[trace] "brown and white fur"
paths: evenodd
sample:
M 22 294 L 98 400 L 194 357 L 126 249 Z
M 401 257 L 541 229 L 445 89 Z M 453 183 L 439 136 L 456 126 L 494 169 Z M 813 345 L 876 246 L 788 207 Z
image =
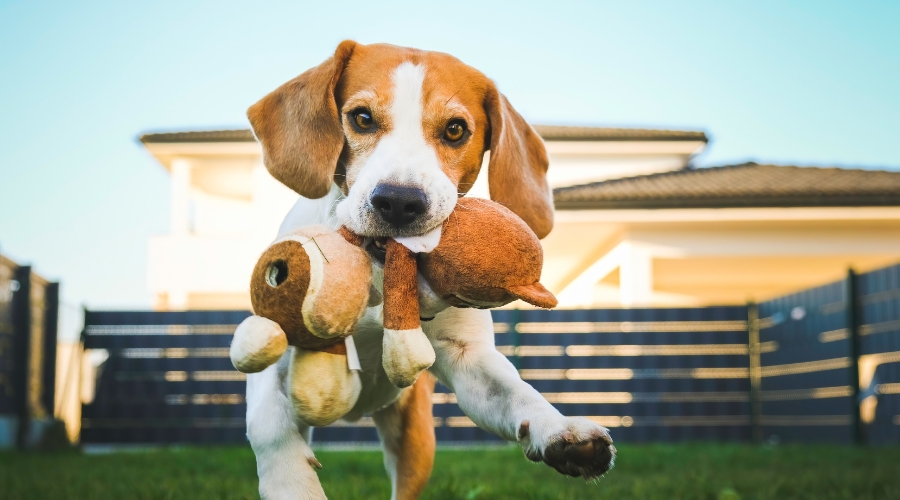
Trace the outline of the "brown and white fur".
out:
M 398 238 L 427 249 L 436 244 L 435 233 L 455 206 L 456 200 L 470 189 L 489 150 L 488 177 L 491 197 L 519 215 L 542 238 L 553 226 L 552 198 L 545 178 L 548 162 L 542 140 L 483 74 L 448 55 L 385 45 L 363 45 L 345 40 L 328 60 L 275 90 L 249 109 L 248 117 L 263 148 L 266 166 L 275 177 L 303 196 L 285 218 L 280 234 L 311 224 L 345 225 L 361 236 Z M 510 362 L 495 349 L 490 311 L 448 307 L 421 286 L 422 304 L 423 329 L 436 353 L 435 365 L 412 386 L 401 391 L 390 384 L 382 367 L 382 308 L 370 308 L 353 335 L 361 360 L 362 393 L 347 421 L 371 414 L 379 433 L 395 499 L 418 498 L 431 474 L 435 444 L 431 405 L 434 377 L 455 392 L 459 406 L 479 427 L 521 445 L 528 459 L 545 462 L 562 473 L 592 479 L 605 473 L 616 454 L 607 430 L 584 418 L 564 417 L 520 377 Z M 319 465 L 310 447 L 311 427 L 295 418 L 288 385 L 290 351 L 278 363 L 247 378 L 247 434 L 257 458 L 260 495 L 266 499 L 325 498 L 314 469 Z M 373 245 L 369 249 L 377 258 L 380 250 Z

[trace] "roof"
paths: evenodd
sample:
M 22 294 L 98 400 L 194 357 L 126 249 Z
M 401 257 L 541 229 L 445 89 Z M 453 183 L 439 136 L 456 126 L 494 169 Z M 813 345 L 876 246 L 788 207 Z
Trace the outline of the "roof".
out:
M 250 129 L 240 129 L 237 130 L 186 131 L 161 133 L 150 133 L 141 135 L 139 139 L 143 144 L 158 143 L 210 143 L 233 142 L 255 142 L 255 139 Z
M 551 141 L 698 141 L 709 142 L 705 132 L 697 131 L 630 128 L 587 127 L 535 125 L 533 127 L 544 140 Z
M 617 209 L 763 207 L 885 206 L 900 206 L 900 172 L 872 170 L 765 165 L 752 163 L 708 168 L 690 168 L 674 171 L 605 181 L 554 189 L 555 206 L 560 209 Z
M 553 141 L 708 141 L 706 134 L 701 131 L 690 131 L 620 128 L 555 126 L 535 125 L 535 129 L 544 140 Z M 140 136 L 140 141 L 145 144 L 162 143 L 191 143 L 254 142 L 255 138 L 249 129 L 232 130 L 188 131 L 160 133 L 148 133 Z

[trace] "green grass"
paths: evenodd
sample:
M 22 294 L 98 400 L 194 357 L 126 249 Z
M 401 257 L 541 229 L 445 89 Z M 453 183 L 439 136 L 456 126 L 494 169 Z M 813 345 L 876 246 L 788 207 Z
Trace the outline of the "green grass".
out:
M 733 500 L 738 499 L 900 499 L 900 449 L 817 446 L 758 447 L 738 445 L 622 445 L 616 467 L 596 485 L 561 476 L 549 468 L 527 462 L 517 448 L 438 451 L 433 475 L 423 499 L 620 499 L 624 498 Z M 254 455 L 248 448 L 191 448 L 94 455 L 75 453 L 0 453 L 0 498 L 6 499 L 250 499 L 257 498 Z M 317 456 L 325 468 L 319 473 L 326 492 L 334 499 L 389 499 L 389 487 L 378 451 L 317 451 Z

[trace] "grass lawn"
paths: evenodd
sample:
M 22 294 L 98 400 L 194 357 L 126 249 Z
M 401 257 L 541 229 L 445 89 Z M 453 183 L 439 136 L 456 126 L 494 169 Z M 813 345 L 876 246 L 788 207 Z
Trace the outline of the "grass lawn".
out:
M 596 485 L 561 476 L 551 469 L 529 463 L 517 448 L 439 450 L 434 473 L 423 499 L 607 499 L 637 498 L 660 499 L 900 499 L 900 448 L 859 448 L 820 446 L 797 446 L 757 447 L 727 444 L 621 446 L 616 467 Z M 258 499 L 254 457 L 248 446 L 217 448 L 189 448 L 93 455 L 70 452 L 47 454 L 0 453 L 0 498 L 5 499 Z M 325 468 L 319 473 L 326 491 L 332 499 L 389 499 L 389 486 L 378 451 L 319 451 L 317 456 Z

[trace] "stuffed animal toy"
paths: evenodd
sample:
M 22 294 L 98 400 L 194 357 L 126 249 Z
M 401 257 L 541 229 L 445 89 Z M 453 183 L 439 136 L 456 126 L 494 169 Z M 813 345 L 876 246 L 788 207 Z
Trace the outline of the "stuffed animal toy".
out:
M 368 306 L 377 305 L 381 298 L 372 287 L 371 260 L 363 248 L 373 248 L 373 239 L 355 235 L 343 228 L 336 232 L 314 225 L 275 242 L 262 256 L 254 269 L 250 295 L 256 315 L 248 318 L 237 328 L 230 355 L 236 368 L 247 373 L 260 371 L 278 360 L 290 345 L 297 347 L 291 369 L 292 397 L 300 418 L 313 425 L 328 425 L 351 409 L 359 395 L 358 363 L 350 334 Z M 391 383 L 400 388 L 412 385 L 420 373 L 432 365 L 436 355 L 420 324 L 419 295 L 428 296 L 432 315 L 449 306 L 485 308 L 498 307 L 519 299 L 543 308 L 556 307 L 556 298 L 539 283 L 543 257 L 539 240 L 521 218 L 498 204 L 484 199 L 462 198 L 441 228 L 439 243 L 427 253 L 415 252 L 396 239 L 379 239 L 375 254 L 383 248 L 383 367 Z M 418 276 L 423 277 L 425 290 L 420 290 Z
M 309 424 L 317 426 L 328 425 L 347 413 L 355 404 L 361 389 L 358 360 L 350 335 L 368 306 L 381 302 L 377 292 L 370 291 L 372 276 L 371 259 L 363 249 L 350 243 L 338 233 L 323 226 L 309 226 L 278 240 L 263 253 L 253 270 L 250 289 L 254 315 L 247 318 L 237 328 L 229 351 L 234 368 L 246 373 L 259 372 L 277 361 L 290 345 L 295 347 L 293 360 L 290 366 L 291 396 L 299 417 Z

